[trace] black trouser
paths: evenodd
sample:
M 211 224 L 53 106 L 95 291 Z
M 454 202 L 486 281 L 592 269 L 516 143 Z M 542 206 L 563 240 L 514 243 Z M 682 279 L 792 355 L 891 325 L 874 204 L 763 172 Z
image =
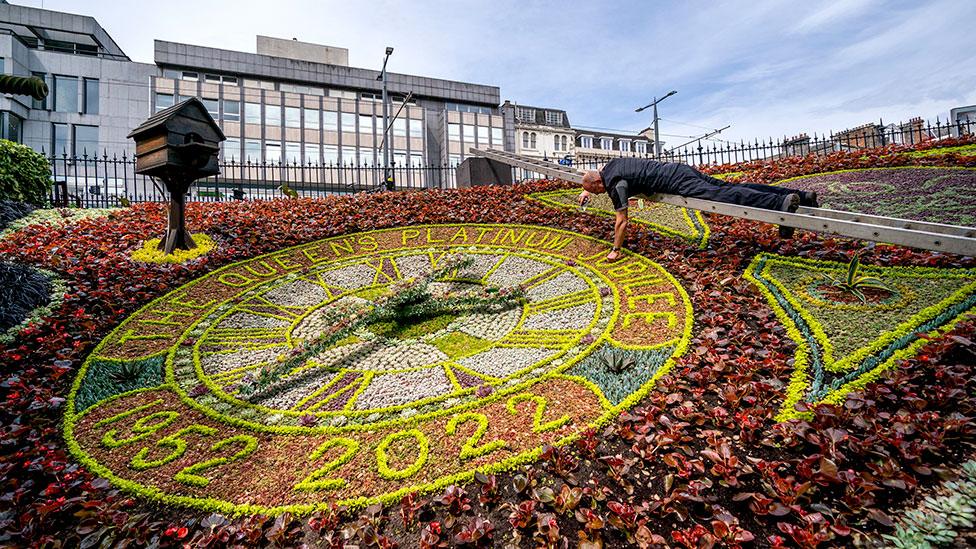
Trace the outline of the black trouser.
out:
M 668 178 L 667 186 L 670 188 L 662 191 L 687 197 L 773 210 L 781 210 L 785 195 L 799 193 L 797 191 L 783 187 L 749 183 L 730 183 L 701 173 L 689 165 L 679 165 L 674 168 L 672 177 Z

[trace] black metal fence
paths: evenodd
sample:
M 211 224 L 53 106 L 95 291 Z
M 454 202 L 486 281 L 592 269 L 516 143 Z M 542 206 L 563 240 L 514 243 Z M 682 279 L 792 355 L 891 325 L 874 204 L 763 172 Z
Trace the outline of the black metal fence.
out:
M 221 174 L 196 181 L 191 187 L 188 201 L 216 201 L 284 198 L 293 191 L 301 198 L 387 190 L 386 171 L 381 166 L 328 164 L 266 163 L 227 161 L 219 164 Z M 70 156 L 63 154 L 49 157 L 54 183 L 51 202 L 59 206 L 98 207 L 114 207 L 131 203 L 169 200 L 162 183 L 135 173 L 135 159 L 130 156 Z M 392 166 L 389 171 L 395 191 L 455 188 L 455 167 L 446 165 Z
M 839 151 L 855 151 L 887 146 L 894 144 L 912 147 L 922 143 L 976 135 L 976 118 L 950 123 L 938 120 L 933 123 L 924 121 L 920 118 L 913 118 L 907 122 L 867 124 L 839 132 L 810 137 L 806 134 L 776 139 L 731 142 L 714 137 L 707 139 L 703 138 L 676 148 L 663 150 L 660 160 L 685 163 L 699 166 L 730 164 L 761 160 L 770 160 L 811 154 L 824 155 Z M 572 165 L 580 169 L 596 169 L 611 159 L 623 155 L 619 151 L 609 151 L 605 154 L 584 154 L 578 149 Z M 627 156 L 655 158 L 652 150 L 644 154 L 622 153 Z
M 839 151 L 858 151 L 895 144 L 911 146 L 976 135 L 976 119 L 949 124 L 937 120 L 933 125 L 916 118 L 907 122 L 892 124 L 868 124 L 841 132 L 811 137 L 804 134 L 765 141 L 739 142 L 701 140 L 662 153 L 660 160 L 703 166 L 811 155 L 824 155 Z M 220 175 L 198 180 L 191 188 L 189 201 L 216 201 L 283 198 L 293 191 L 303 197 L 319 197 L 331 195 L 386 190 L 384 167 L 363 165 L 236 162 L 220 162 Z M 135 160 L 130 156 L 68 156 L 63 154 L 49 157 L 55 184 L 51 203 L 84 207 L 112 207 L 136 202 L 163 201 L 169 199 L 161 186 L 148 177 L 135 174 Z M 456 187 L 456 165 L 414 165 L 391 167 L 394 190 L 450 189 Z M 581 170 L 601 168 L 610 159 L 624 155 L 654 158 L 653 150 L 644 155 L 615 151 L 587 153 L 578 148 L 570 166 Z M 519 181 L 546 177 L 528 170 L 513 167 L 513 180 Z

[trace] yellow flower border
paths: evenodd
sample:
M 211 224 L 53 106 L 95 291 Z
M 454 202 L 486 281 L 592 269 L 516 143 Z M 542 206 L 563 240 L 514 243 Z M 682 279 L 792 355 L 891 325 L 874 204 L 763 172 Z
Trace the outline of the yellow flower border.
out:
M 824 370 L 836 372 L 850 371 L 897 340 L 916 331 L 920 325 L 932 320 L 948 308 L 962 303 L 976 292 L 976 282 L 965 285 L 945 299 L 921 310 L 867 346 L 837 362 L 833 362 L 833 347 L 820 325 L 786 289 L 782 283 L 769 275 L 770 263 L 817 270 L 844 270 L 845 264 L 818 260 L 793 258 L 762 252 L 753 259 L 743 276 L 752 283 L 765 298 L 797 347 L 794 359 L 794 367 L 782 408 L 776 417 L 779 422 L 803 416 L 794 408 L 810 387 L 810 349 L 806 339 L 787 310 L 763 282 L 768 283 L 776 288 L 795 313 L 808 325 L 823 354 Z M 909 358 L 928 341 L 924 337 L 893 353 L 887 360 L 839 388 L 828 391 L 827 395 L 815 403 L 842 404 L 848 393 L 859 389 L 878 378 L 900 360 Z M 873 274 L 883 273 L 908 278 L 943 278 L 947 276 L 967 278 L 976 276 L 974 270 L 964 269 L 950 274 L 947 269 L 924 267 L 868 267 L 864 268 Z M 967 314 L 965 310 L 939 327 L 927 332 L 926 338 L 935 338 L 951 330 Z M 974 306 L 968 312 L 976 311 Z
M 157 248 L 161 240 L 157 238 L 145 241 L 142 248 L 138 248 L 131 253 L 130 257 L 133 261 L 149 263 L 170 264 L 178 264 L 204 256 L 216 247 L 215 241 L 204 232 L 191 235 L 197 246 L 190 250 L 177 249 L 171 254 L 165 254 Z

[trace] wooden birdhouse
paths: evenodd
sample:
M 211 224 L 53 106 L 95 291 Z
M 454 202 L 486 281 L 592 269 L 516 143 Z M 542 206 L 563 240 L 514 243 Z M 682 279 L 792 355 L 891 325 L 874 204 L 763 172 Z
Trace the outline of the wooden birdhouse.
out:
M 191 184 L 198 179 L 219 174 L 218 162 L 219 144 L 226 139 L 220 128 L 199 99 L 190 98 L 164 110 L 157 112 L 127 135 L 136 142 L 136 173 L 160 179 L 170 194 L 169 224 L 166 236 L 161 240 L 159 248 L 169 254 L 175 249 L 193 249 L 196 245 L 185 228 L 185 197 Z

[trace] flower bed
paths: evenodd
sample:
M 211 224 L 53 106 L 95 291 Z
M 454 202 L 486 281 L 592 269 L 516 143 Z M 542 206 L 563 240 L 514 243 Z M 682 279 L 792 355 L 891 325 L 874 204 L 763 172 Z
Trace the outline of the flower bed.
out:
M 345 505 L 364 505 L 473 478 L 473 473 L 503 470 L 539 456 L 541 446 L 568 443 L 589 427 L 599 426 L 641 398 L 682 352 L 693 321 L 684 291 L 666 271 L 636 255 L 618 264 L 603 261 L 610 244 L 551 229 L 508 225 L 445 225 L 354 233 L 232 264 L 172 291 L 129 318 L 98 345 L 81 371 L 69 398 L 66 431 L 70 448 L 85 465 L 131 492 L 170 503 L 235 513 L 315 510 L 334 499 Z M 387 327 L 364 325 L 344 337 L 336 336 L 295 362 L 288 359 L 312 339 L 359 314 L 383 303 L 384 293 L 436 270 L 449 258 L 467 258 L 471 264 L 432 284 L 461 303 L 471 287 L 519 287 L 526 298 L 518 308 L 434 317 L 425 329 L 395 338 Z M 616 368 L 599 358 L 620 347 L 633 355 L 628 366 Z M 286 366 L 270 381 L 252 389 L 279 362 Z M 323 460 L 331 448 L 345 448 L 338 462 Z M 218 451 L 227 446 L 238 451 L 228 456 Z
M 149 204 L 65 225 L 23 227 L 0 240 L 0 256 L 55 272 L 71 288 L 42 324 L 29 327 L 0 349 L 3 444 L 0 448 L 0 543 L 48 545 L 187 545 L 440 546 L 454 543 L 541 545 L 586 542 L 608 546 L 742 544 L 754 539 L 761 547 L 842 545 L 893 530 L 889 513 L 965 459 L 976 438 L 976 329 L 969 312 L 952 309 L 953 296 L 964 294 L 976 260 L 882 245 L 864 251 L 864 267 L 895 289 L 870 295 L 870 313 L 824 286 L 817 277 L 837 272 L 861 243 L 804 233 L 792 241 L 778 240 L 775 227 L 712 216 L 708 248 L 699 251 L 633 223 L 626 256 L 661 275 L 646 280 L 674 287 L 675 302 L 619 287 L 602 259 L 612 220 L 523 199 L 525 195 L 567 189 L 564 183 L 540 182 L 507 188 L 340 197 L 316 200 L 189 205 L 188 226 L 213 238 L 217 246 L 205 256 L 180 265 L 132 262 L 131 252 L 165 229 L 165 208 Z M 504 316 L 437 315 L 407 326 L 372 324 L 316 354 L 316 365 L 287 375 L 296 381 L 253 396 L 233 392 L 240 367 L 278 363 L 282 351 L 330 326 L 333 315 L 315 314 L 345 298 L 363 306 L 396 292 L 388 278 L 429 272 L 435 256 L 456 247 L 474 259 L 471 269 L 485 269 L 477 287 L 522 285 L 540 261 L 551 268 L 546 283 L 527 288 L 523 315 L 548 337 L 512 332 Z M 822 397 L 797 399 L 802 416 L 779 422 L 798 375 L 812 388 L 814 368 L 798 359 L 830 344 L 834 360 L 859 369 L 879 341 L 908 342 L 871 383 L 824 403 Z M 682 342 L 690 315 L 680 316 L 689 302 L 695 318 L 683 356 L 668 348 L 630 349 L 669 332 Z M 819 322 L 827 339 L 798 342 L 799 323 L 786 309 Z M 629 306 L 639 313 L 661 313 L 649 331 L 619 336 L 614 332 L 650 325 L 637 316 L 624 328 Z M 382 338 L 367 360 L 343 362 L 345 353 Z M 324 508 L 337 502 L 389 501 L 350 512 Z M 568 335 L 550 327 L 588 315 L 591 323 Z M 545 233 L 574 242 L 559 250 L 538 248 Z M 822 364 L 826 383 L 855 371 Z M 768 298 L 779 283 L 798 304 Z M 251 514 L 285 508 L 312 516 Z M 524 369 L 498 358 L 514 349 L 517 356 Z M 523 259 L 511 269 L 487 256 Z M 240 518 L 213 514 L 199 508 L 244 513 Z M 608 309 L 619 313 L 593 334 Z M 557 365 L 553 349 L 574 356 Z M 423 360 L 432 355 L 443 361 L 439 369 Z M 844 322 L 864 321 L 851 331 Z
M 662 235 L 686 240 L 701 248 L 707 245 L 709 229 L 700 211 L 655 202 L 633 199 L 629 208 L 629 217 L 633 222 L 644 225 Z M 529 194 L 527 198 L 539 201 L 545 204 L 564 209 L 578 209 L 579 189 L 568 189 L 555 191 Z M 614 217 L 614 209 L 609 196 L 605 194 L 593 194 L 584 212 L 605 217 Z
M 777 182 L 788 187 L 818 192 L 821 207 L 852 211 L 869 214 L 967 226 L 976 226 L 976 168 L 902 168 L 850 170 L 802 176 Z

